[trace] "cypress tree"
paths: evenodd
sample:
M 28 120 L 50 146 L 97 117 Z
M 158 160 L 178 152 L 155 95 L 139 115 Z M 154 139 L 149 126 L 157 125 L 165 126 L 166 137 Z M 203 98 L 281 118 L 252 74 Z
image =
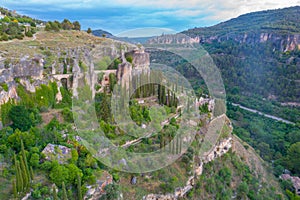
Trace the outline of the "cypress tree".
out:
M 167 102 L 166 102 L 169 107 L 171 106 L 170 103 L 170 91 L 171 90 L 167 89 Z
M 63 196 L 63 200 L 68 200 L 67 195 L 66 186 L 65 188 L 65 184 L 63 181 L 62 184 Z
M 158 101 L 160 105 L 161 103 L 161 85 L 158 85 L 158 93 L 157 91 L 158 95 Z
M 172 144 L 172 154 L 175 154 L 175 143 L 173 139 Z
M 30 175 L 32 181 L 34 178 L 34 174 L 32 166 L 30 166 Z
M 19 175 L 18 166 L 18 162 L 16 158 L 16 156 L 14 153 L 14 161 L 15 167 L 16 177 L 16 181 L 15 179 L 16 183 L 16 186 L 17 192 L 20 192 L 20 187 L 21 189 L 20 184 Z
M 172 148 L 170 134 L 169 136 L 169 153 L 173 152 L 172 151 Z
M 21 140 L 21 151 L 25 167 L 25 172 L 27 177 L 29 178 L 30 177 L 29 168 L 27 163 L 27 159 L 24 147 L 23 140 Z
M 150 94 L 155 95 L 155 85 L 156 84 L 152 83 L 152 93 Z
M 24 185 L 23 184 L 23 180 L 21 174 L 21 170 L 19 161 L 16 162 L 17 164 L 16 163 L 17 167 L 17 191 L 19 192 L 23 192 Z
M 78 200 L 82 200 L 81 184 L 81 178 L 79 172 L 77 175 L 77 184 L 78 196 Z
M 52 188 L 53 192 L 53 200 L 58 200 L 57 191 L 56 192 L 56 187 L 54 184 Z
M 180 153 L 179 152 L 179 137 L 177 135 L 176 140 L 176 154 Z
M 187 112 L 190 113 L 190 99 L 188 97 L 187 106 Z
M 162 104 L 166 105 L 166 93 L 165 86 L 162 86 Z
M 163 144 L 163 137 L 161 132 L 160 134 L 160 150 L 162 148 Z
M 182 149 L 182 140 L 181 135 L 179 135 L 180 137 L 180 143 L 179 152 L 181 155 Z
M 13 190 L 14 198 L 17 198 L 17 193 L 16 180 L 13 180 L 12 182 L 12 186 Z
M 23 182 L 23 189 L 27 189 L 29 186 L 29 177 L 27 176 L 26 169 L 24 162 L 24 160 L 22 156 L 21 155 L 20 160 L 21 171 L 21 175 Z

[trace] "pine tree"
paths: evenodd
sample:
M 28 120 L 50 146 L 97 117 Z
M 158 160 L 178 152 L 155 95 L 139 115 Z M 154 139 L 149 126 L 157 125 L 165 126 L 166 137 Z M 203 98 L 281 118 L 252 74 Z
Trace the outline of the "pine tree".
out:
M 68 200 L 67 195 L 66 186 L 65 188 L 65 184 L 63 181 L 62 184 L 63 196 L 63 200 Z
M 56 192 L 56 187 L 54 184 L 52 188 L 53 194 L 53 200 L 58 200 L 57 191 Z
M 78 196 L 78 200 L 82 200 L 81 184 L 81 179 L 80 174 L 77 174 L 77 186 Z

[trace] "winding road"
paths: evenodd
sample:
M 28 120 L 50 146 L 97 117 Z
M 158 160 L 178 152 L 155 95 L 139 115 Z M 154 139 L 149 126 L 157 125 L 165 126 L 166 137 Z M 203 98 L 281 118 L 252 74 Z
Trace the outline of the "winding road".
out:
M 248 108 L 239 104 L 232 103 L 230 104 L 236 107 L 238 107 L 242 109 L 250 112 L 260 114 L 258 115 L 264 116 L 268 118 L 275 119 L 273 120 L 279 121 L 284 123 L 289 124 L 295 125 L 295 123 L 282 118 L 267 114 L 266 114 L 254 109 Z

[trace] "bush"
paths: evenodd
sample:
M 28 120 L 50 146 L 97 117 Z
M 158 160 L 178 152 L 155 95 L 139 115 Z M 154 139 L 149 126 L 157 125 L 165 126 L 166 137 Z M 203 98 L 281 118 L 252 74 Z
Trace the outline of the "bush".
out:
M 73 115 L 72 111 L 68 108 L 64 108 L 62 112 L 63 117 L 66 122 L 68 122 L 72 123 L 73 121 Z
M 27 109 L 23 106 L 15 106 L 11 108 L 9 112 L 9 117 L 12 121 L 13 122 L 12 126 L 14 129 L 18 129 L 22 131 L 22 132 L 25 131 L 29 130 L 33 124 L 33 123 L 30 117 L 30 114 Z
M 25 34 L 25 36 L 29 37 L 33 37 L 33 35 L 31 31 L 27 31 Z

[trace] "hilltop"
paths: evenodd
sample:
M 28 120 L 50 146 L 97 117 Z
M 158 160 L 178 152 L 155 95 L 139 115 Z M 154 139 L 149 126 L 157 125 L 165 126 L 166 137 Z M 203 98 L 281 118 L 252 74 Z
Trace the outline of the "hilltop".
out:
M 218 38 L 222 37 L 231 36 L 248 33 L 250 34 L 264 32 L 276 34 L 299 34 L 300 30 L 299 20 L 300 16 L 300 5 L 295 7 L 291 7 L 282 9 L 260 11 L 258 12 L 248 13 L 210 27 L 203 27 L 190 29 L 182 32 L 192 37 L 201 36 L 204 40 L 208 38 L 218 37 Z

